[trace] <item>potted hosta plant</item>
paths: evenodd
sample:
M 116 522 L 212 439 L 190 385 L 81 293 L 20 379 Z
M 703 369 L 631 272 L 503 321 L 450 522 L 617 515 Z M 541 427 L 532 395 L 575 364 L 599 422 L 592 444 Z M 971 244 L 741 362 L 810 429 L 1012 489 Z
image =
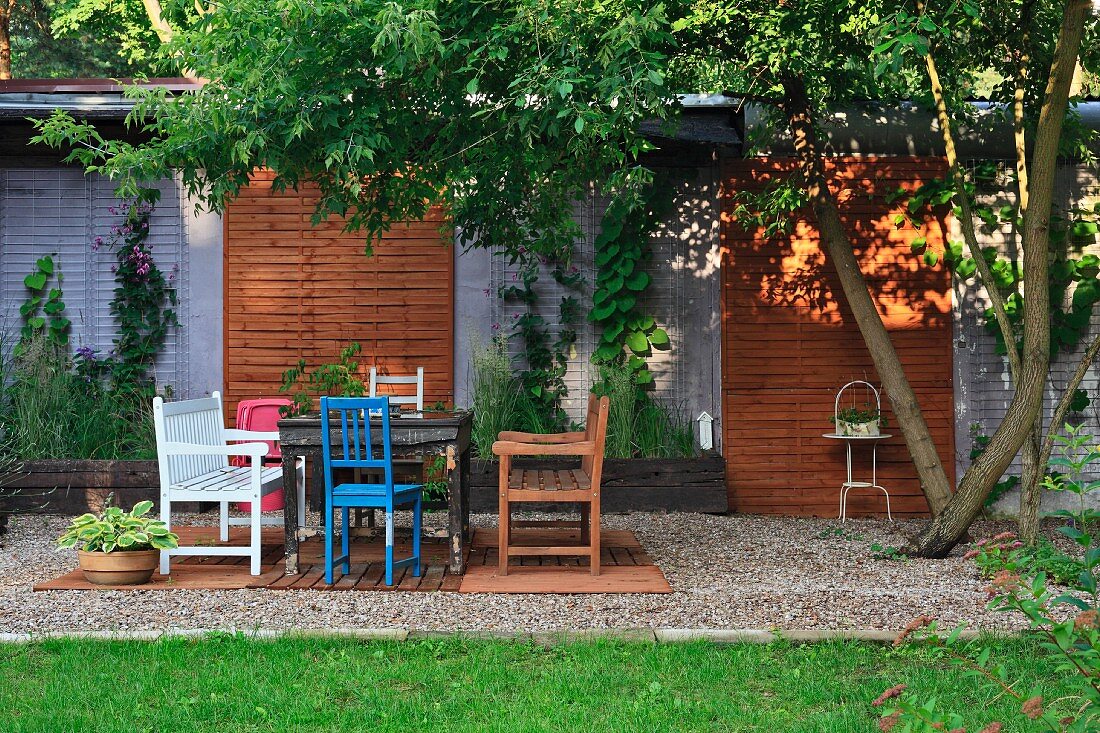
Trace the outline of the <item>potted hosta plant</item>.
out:
M 116 506 L 107 506 L 100 515 L 87 513 L 75 518 L 58 540 L 58 549 L 78 548 L 79 563 L 85 577 L 89 582 L 101 585 L 133 585 L 147 583 L 158 563 L 160 550 L 177 548 L 178 536 L 171 532 L 164 522 L 146 516 L 153 506 L 152 501 L 141 501 L 128 512 Z
M 878 409 L 870 404 L 863 407 L 847 407 L 839 410 L 834 417 L 830 417 L 830 421 L 834 422 L 837 434 L 850 437 L 871 436 L 879 436 L 881 427 L 885 426 L 885 420 Z

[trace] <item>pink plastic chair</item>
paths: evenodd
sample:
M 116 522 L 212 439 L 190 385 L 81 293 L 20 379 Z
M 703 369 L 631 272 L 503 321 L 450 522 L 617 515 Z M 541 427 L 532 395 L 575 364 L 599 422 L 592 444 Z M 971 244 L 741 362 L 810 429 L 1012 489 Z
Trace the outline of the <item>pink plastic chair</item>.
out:
M 277 422 L 281 419 L 280 408 L 291 405 L 291 400 L 284 398 L 263 398 L 263 399 L 241 400 L 237 406 L 236 428 L 244 430 L 261 431 L 278 431 Z M 277 491 L 263 496 L 261 500 L 261 512 L 283 510 L 285 503 L 283 493 Z M 265 465 L 281 465 L 282 455 L 279 444 L 273 441 L 267 441 L 270 450 L 264 458 Z M 250 503 L 242 502 L 237 504 L 237 508 L 242 511 L 251 511 Z M 239 462 L 247 458 L 237 457 L 233 458 L 233 465 L 249 465 Z

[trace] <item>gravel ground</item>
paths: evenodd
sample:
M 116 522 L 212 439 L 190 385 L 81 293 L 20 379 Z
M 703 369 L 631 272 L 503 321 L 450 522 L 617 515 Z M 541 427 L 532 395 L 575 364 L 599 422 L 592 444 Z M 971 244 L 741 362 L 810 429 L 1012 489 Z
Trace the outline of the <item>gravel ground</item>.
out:
M 962 560 L 963 547 L 944 560 L 894 560 L 876 557 L 870 545 L 899 545 L 920 527 L 920 522 L 889 523 L 881 520 L 851 520 L 843 526 L 837 520 L 674 514 L 605 515 L 605 528 L 632 530 L 672 584 L 674 594 L 522 595 L 289 591 L 31 591 L 33 583 L 63 574 L 76 565 L 72 552 L 54 552 L 52 542 L 69 520 L 55 516 L 15 516 L 8 534 L 0 537 L 0 632 L 88 631 L 178 629 L 298 629 L 399 627 L 422 630 L 544 630 L 602 628 L 898 629 L 919 613 L 935 616 L 947 626 L 966 621 L 971 628 L 1011 628 L 1020 621 L 985 609 L 985 586 L 971 563 Z M 980 523 L 972 531 L 976 538 L 1011 528 L 1007 523 Z M 214 515 L 181 518 L 180 524 L 217 522 Z M 474 516 L 474 526 L 494 526 L 495 516 Z M 442 516 L 425 516 L 427 526 L 441 526 Z

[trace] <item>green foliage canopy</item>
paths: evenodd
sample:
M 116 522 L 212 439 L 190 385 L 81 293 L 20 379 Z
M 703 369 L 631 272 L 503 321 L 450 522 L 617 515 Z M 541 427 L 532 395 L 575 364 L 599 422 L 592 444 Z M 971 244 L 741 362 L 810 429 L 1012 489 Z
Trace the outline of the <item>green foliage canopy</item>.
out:
M 174 97 L 161 90 L 131 90 L 138 103 L 129 121 L 152 135 L 148 142 L 136 144 L 104 139 L 91 127 L 60 114 L 41 124 L 41 140 L 55 144 L 77 141 L 76 161 L 120 180 L 120 193 L 133 195 L 141 181 L 178 170 L 191 193 L 216 210 L 234 197 L 256 168 L 272 169 L 277 189 L 315 182 L 321 188 L 315 222 L 336 214 L 369 238 L 396 221 L 419 217 L 435 204 L 447 205 L 462 241 L 513 248 L 520 242 L 552 254 L 570 246 L 577 232 L 571 217 L 573 202 L 587 192 L 591 181 L 605 181 L 609 189 L 629 191 L 640 174 L 639 156 L 650 147 L 638 130 L 642 119 L 668 119 L 674 106 L 664 83 L 667 50 L 673 42 L 664 6 L 618 0 L 556 2 L 380 2 L 376 0 L 238 0 L 230 6 L 217 6 L 179 33 L 162 51 L 208 82 L 200 92 Z

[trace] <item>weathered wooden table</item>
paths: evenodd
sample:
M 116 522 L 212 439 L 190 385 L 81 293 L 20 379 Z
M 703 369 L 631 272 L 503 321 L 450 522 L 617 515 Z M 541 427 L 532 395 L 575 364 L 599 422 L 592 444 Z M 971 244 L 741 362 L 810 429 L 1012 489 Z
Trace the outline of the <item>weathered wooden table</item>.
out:
M 429 456 L 445 456 L 447 464 L 448 488 L 450 571 L 459 575 L 465 571 L 465 558 L 471 537 L 469 521 L 470 501 L 470 456 L 472 412 L 439 413 L 425 412 L 391 418 L 391 440 L 395 458 L 421 458 Z M 283 459 L 286 575 L 299 573 L 299 541 L 316 534 L 324 528 L 298 527 L 294 462 L 299 455 L 313 460 L 306 491 L 320 497 L 324 484 L 320 414 L 305 415 L 278 421 Z M 371 423 L 380 425 L 380 419 Z

